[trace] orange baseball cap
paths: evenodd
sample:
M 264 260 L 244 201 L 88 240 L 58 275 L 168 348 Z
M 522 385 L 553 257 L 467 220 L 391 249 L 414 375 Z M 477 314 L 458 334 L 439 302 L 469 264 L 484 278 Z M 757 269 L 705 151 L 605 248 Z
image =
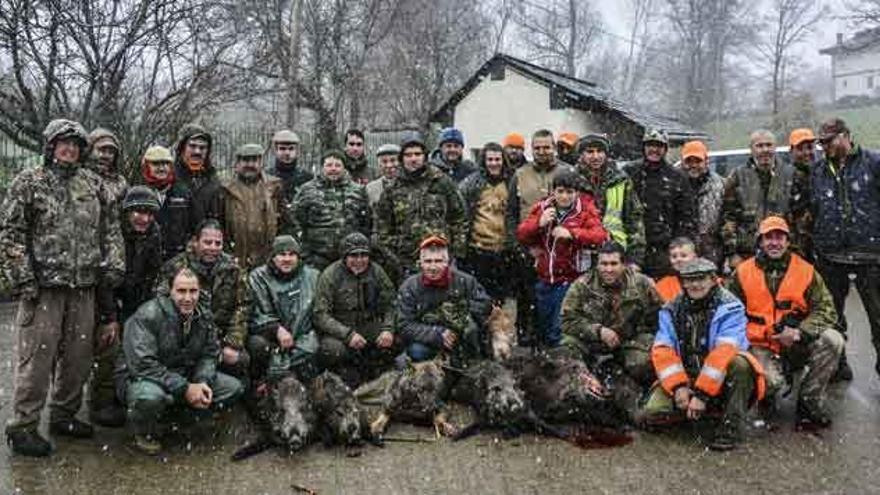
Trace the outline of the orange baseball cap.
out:
M 559 135 L 558 140 L 572 147 L 576 145 L 579 138 L 577 134 L 570 132 L 564 132 Z
M 760 223 L 758 233 L 760 236 L 776 230 L 784 231 L 786 234 L 790 234 L 790 229 L 785 219 L 779 216 L 772 215 L 767 217 Z
M 806 141 L 816 141 L 816 138 L 812 130 L 808 128 L 799 128 L 794 130 L 790 133 L 789 140 L 789 144 L 791 147 L 795 147 Z
M 700 141 L 690 141 L 685 143 L 682 149 L 681 159 L 684 160 L 690 157 L 697 157 L 706 160 L 708 157 L 708 149 L 704 143 Z
M 505 136 L 502 142 L 502 146 L 506 147 L 510 146 L 520 148 L 525 148 L 525 139 L 523 135 L 519 133 L 515 132 L 511 132 Z
M 448 241 L 445 236 L 439 235 L 433 234 L 435 235 L 430 235 L 423 239 L 419 246 L 419 251 L 430 247 L 448 247 Z

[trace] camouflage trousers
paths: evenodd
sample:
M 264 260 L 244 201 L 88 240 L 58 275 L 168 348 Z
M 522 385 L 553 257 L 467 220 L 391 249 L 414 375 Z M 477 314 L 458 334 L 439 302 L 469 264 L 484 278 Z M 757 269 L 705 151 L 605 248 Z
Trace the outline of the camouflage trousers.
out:
M 218 372 L 213 380 L 208 384 L 213 393 L 213 402 L 208 410 L 199 410 L 190 408 L 182 397 L 176 397 L 172 395 L 157 383 L 145 380 L 133 380 L 126 383 L 125 394 L 129 423 L 135 434 L 142 435 L 149 435 L 154 437 L 158 436 L 158 426 L 166 416 L 166 412 L 172 407 L 179 407 L 197 417 L 211 412 L 229 408 L 244 394 L 244 388 L 241 382 L 235 378 Z
M 31 427 L 37 425 L 51 385 L 53 391 L 50 407 L 50 421 L 54 422 L 73 418 L 81 407 L 83 387 L 91 370 L 95 321 L 95 292 L 93 288 L 41 288 L 36 299 L 20 301 L 16 318 L 17 344 L 17 361 L 15 365 L 15 389 L 13 395 L 13 416 L 7 429 Z
M 739 426 L 745 419 L 754 390 L 755 376 L 751 365 L 744 356 L 736 356 L 728 366 L 724 384 L 720 396 L 711 399 L 707 407 L 707 411 L 719 410 L 723 411 L 724 421 L 729 421 Z M 640 416 L 644 417 L 648 424 L 658 424 L 685 420 L 685 411 L 677 408 L 673 397 L 668 394 L 658 383 L 653 386 L 647 400 L 641 409 Z
M 789 374 L 800 369 L 807 368 L 798 394 L 799 400 L 822 404 L 827 386 L 837 369 L 840 356 L 844 349 L 845 341 L 841 333 L 833 329 L 825 329 L 817 339 L 808 344 L 800 342 L 778 355 L 764 347 L 753 346 L 750 350 L 764 368 L 767 389 L 766 398 L 771 401 L 775 399 L 776 395 L 785 385 Z

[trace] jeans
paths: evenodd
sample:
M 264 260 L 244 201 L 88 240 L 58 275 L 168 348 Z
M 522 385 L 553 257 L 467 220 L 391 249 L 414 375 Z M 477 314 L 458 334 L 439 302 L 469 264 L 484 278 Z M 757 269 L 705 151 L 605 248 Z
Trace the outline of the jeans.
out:
M 560 313 L 563 300 L 570 285 L 568 282 L 554 284 L 538 281 L 535 286 L 536 307 L 535 311 L 536 321 L 536 332 L 543 344 L 549 347 L 557 347 L 561 341 L 561 318 Z

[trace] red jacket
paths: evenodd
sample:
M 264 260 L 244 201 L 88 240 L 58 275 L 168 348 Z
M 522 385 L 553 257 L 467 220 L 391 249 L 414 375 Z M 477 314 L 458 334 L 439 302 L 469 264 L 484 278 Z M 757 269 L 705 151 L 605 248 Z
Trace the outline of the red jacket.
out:
M 580 275 L 578 268 L 578 257 L 589 255 L 580 251 L 598 246 L 609 237 L 603 227 L 591 194 L 581 193 L 575 200 L 571 210 L 560 224 L 572 233 L 572 240 L 555 239 L 549 234 L 558 224 L 554 220 L 543 229 L 539 227 L 539 220 L 545 209 L 552 206 L 552 198 L 548 197 L 533 206 L 527 218 L 518 226 L 516 235 L 519 242 L 532 250 L 535 260 L 538 277 L 543 281 L 551 284 L 572 282 Z

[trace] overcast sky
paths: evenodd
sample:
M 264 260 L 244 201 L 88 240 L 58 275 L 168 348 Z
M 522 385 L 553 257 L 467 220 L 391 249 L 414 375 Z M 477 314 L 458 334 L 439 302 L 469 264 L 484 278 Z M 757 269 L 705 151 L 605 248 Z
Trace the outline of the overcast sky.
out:
M 836 42 L 836 32 L 844 32 L 847 37 L 851 34 L 848 30 L 846 21 L 840 18 L 845 11 L 842 0 L 824 0 L 825 4 L 829 6 L 830 13 L 827 19 L 819 24 L 807 40 L 799 49 L 803 54 L 814 60 L 814 65 L 828 68 L 830 77 L 830 57 L 820 55 L 817 50 L 831 45 Z M 594 4 L 603 14 L 604 20 L 609 30 L 620 36 L 628 37 L 629 14 L 626 9 L 628 4 L 625 0 L 592 0 Z M 757 0 L 764 5 L 769 4 L 770 0 Z M 618 41 L 623 44 L 623 39 Z

